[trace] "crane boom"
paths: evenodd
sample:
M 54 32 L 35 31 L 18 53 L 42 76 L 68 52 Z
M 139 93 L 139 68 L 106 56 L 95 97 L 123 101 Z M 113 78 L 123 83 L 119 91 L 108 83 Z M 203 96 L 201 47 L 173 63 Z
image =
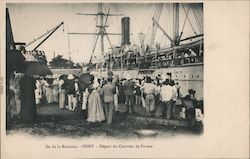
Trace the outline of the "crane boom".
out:
M 35 50 L 43 43 L 57 30 L 60 26 L 64 24 L 64 22 L 61 22 L 61 23 L 52 29 L 48 31 L 42 35 L 37 38 L 36 38 L 32 41 L 30 42 L 26 45 L 24 46 L 26 47 L 32 44 L 38 40 L 42 38 L 47 35 L 49 35 L 47 37 L 34 48 L 33 51 Z
M 62 22 L 48 35 L 40 44 L 39 42 L 38 46 L 37 46 L 32 50 L 34 51 L 35 50 L 49 38 L 58 28 L 64 24 L 64 22 Z

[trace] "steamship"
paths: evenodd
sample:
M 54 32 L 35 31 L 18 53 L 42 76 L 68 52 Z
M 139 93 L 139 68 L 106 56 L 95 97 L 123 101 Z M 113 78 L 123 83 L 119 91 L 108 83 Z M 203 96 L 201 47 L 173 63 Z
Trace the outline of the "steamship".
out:
M 177 3 L 169 4 L 164 4 L 160 3 L 156 5 L 154 15 L 152 18 L 152 25 L 147 34 L 143 33 L 139 33 L 140 44 L 138 45 L 130 43 L 130 17 L 121 17 L 121 35 L 122 37 L 121 46 L 112 47 L 111 51 L 104 53 L 103 44 L 103 36 L 108 34 L 105 29 L 106 25 L 103 21 L 104 17 L 109 15 L 109 13 L 105 14 L 102 11 L 102 5 L 100 5 L 99 12 L 95 15 L 99 15 L 101 20 L 98 33 L 101 37 L 102 58 L 98 58 L 97 56 L 91 56 L 89 68 L 92 73 L 99 76 L 105 77 L 110 70 L 121 78 L 126 78 L 126 75 L 130 74 L 134 78 L 141 78 L 144 76 L 150 76 L 154 78 L 157 76 L 163 76 L 167 75 L 180 85 L 182 94 L 184 95 L 188 94 L 188 90 L 192 89 L 196 91 L 196 99 L 203 99 L 203 54 L 204 56 L 203 47 L 203 8 L 202 4 L 181 4 Z M 163 8 L 167 6 L 169 10 L 169 14 L 172 18 L 171 22 L 166 22 L 174 24 L 171 31 L 172 35 L 160 24 L 160 17 L 163 12 Z M 166 46 L 160 46 L 160 44 L 155 41 L 157 30 L 168 40 L 170 44 Z M 188 24 L 193 31 L 194 35 L 183 38 L 184 28 Z M 197 30 L 196 32 L 191 22 L 191 13 L 197 25 Z M 183 22 L 183 26 L 180 25 L 180 16 L 181 9 L 184 16 L 182 18 Z

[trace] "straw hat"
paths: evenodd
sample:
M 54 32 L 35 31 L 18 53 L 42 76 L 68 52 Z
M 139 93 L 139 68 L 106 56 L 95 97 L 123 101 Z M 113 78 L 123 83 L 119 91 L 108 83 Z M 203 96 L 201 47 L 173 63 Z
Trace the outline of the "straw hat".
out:
M 69 74 L 67 78 L 67 79 L 71 80 L 75 78 L 74 77 L 73 74 Z
M 126 77 L 127 80 L 131 80 L 132 78 L 133 77 L 129 74 L 127 74 Z
M 165 74 L 164 73 L 161 77 L 163 81 L 164 80 L 168 79 L 168 76 Z
M 53 78 L 55 79 L 59 76 L 57 74 L 53 74 L 52 77 Z

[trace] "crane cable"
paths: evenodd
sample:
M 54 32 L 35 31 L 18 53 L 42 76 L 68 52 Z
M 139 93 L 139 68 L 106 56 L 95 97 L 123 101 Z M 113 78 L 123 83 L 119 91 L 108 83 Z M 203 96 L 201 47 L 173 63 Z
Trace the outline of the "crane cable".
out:
M 39 40 L 53 31 L 59 26 L 57 24 L 57 26 L 50 30 L 46 30 L 48 31 L 37 38 L 34 38 L 34 40 L 30 42 L 26 45 L 24 46 L 27 47 L 35 42 Z M 63 25 L 63 32 L 64 30 L 64 23 Z M 61 24 L 61 23 L 60 22 L 60 24 Z

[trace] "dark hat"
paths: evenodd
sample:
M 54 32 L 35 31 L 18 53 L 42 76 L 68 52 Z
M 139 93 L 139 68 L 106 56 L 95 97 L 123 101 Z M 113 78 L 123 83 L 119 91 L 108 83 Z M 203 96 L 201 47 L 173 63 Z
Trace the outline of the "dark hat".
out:
M 174 86 L 175 84 L 174 80 L 170 80 L 169 82 L 170 86 Z
M 151 83 L 152 81 L 151 77 L 147 76 L 146 77 L 146 81 L 147 83 Z
M 112 71 L 108 71 L 107 75 L 107 79 L 113 79 L 113 75 L 114 75 Z
M 169 85 L 169 79 L 167 79 L 161 84 L 165 85 Z
M 113 79 L 113 77 L 109 75 L 108 75 L 107 79 Z
M 188 90 L 189 94 L 195 94 L 197 92 L 195 90 L 191 89 Z
M 109 76 L 113 76 L 114 75 L 112 71 L 108 71 L 107 75 Z

